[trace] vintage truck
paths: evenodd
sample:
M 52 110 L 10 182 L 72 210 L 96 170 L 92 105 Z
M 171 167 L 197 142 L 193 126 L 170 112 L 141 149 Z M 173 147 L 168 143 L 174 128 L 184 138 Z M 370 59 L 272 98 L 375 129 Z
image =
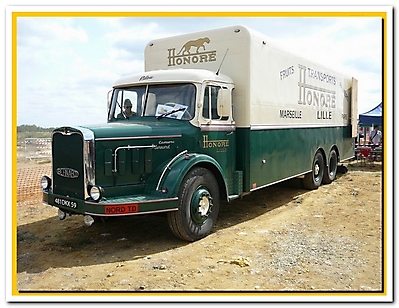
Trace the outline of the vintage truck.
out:
M 52 132 L 52 175 L 41 178 L 44 203 L 59 208 L 58 215 L 61 220 L 68 215 L 83 215 L 85 224 L 91 225 L 96 218 L 157 213 L 165 212 L 171 229 L 176 236 L 187 241 L 194 241 L 209 235 L 217 219 L 221 201 L 230 201 L 262 188 L 292 178 L 301 177 L 305 188 L 316 189 L 322 184 L 329 184 L 335 179 L 339 163 L 354 157 L 354 141 L 357 131 L 357 80 L 298 56 L 275 44 L 273 40 L 244 26 L 234 26 L 150 41 L 145 48 L 145 72 L 126 77 L 116 81 L 109 99 L 107 124 L 73 127 L 66 126 L 57 128 Z

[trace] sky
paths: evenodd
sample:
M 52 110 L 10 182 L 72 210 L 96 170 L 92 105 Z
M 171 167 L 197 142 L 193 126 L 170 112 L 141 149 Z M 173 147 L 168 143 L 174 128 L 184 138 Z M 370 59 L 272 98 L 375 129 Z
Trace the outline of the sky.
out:
M 17 22 L 17 125 L 32 124 L 43 127 L 53 127 L 67 125 L 86 125 L 106 122 L 107 93 L 111 90 L 114 82 L 121 77 L 144 71 L 144 47 L 151 40 L 176 35 L 234 25 L 245 25 L 272 38 L 279 44 L 335 70 L 354 77 L 359 80 L 358 112 L 362 113 L 370 110 L 382 101 L 382 23 L 380 17 L 198 17 L 191 18 L 171 16 L 167 17 L 102 17 L 77 17 L 72 14 L 64 17 L 55 16 L 45 17 L 18 17 Z

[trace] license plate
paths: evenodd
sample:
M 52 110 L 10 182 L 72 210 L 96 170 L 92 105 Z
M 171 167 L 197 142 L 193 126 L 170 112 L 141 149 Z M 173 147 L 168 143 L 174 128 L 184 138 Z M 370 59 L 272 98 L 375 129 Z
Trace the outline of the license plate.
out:
M 138 204 L 130 204 L 126 205 L 122 205 L 116 206 L 117 205 L 109 206 L 105 206 L 105 214 L 112 215 L 118 215 L 132 213 L 136 213 L 139 211 L 139 207 Z
M 77 208 L 77 202 L 57 197 L 57 198 L 54 199 L 54 203 L 58 205 L 67 207 L 75 209 Z

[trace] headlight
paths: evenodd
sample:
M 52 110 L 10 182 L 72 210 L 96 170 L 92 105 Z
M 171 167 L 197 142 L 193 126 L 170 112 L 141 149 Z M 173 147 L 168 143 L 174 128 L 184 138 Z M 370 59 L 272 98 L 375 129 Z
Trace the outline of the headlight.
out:
M 102 197 L 103 193 L 103 188 L 99 186 L 91 186 L 89 190 L 89 194 L 91 198 L 95 201 L 99 201 Z
M 43 176 L 41 179 L 41 185 L 44 191 L 45 190 L 46 190 L 50 188 L 51 186 L 51 179 L 47 176 Z

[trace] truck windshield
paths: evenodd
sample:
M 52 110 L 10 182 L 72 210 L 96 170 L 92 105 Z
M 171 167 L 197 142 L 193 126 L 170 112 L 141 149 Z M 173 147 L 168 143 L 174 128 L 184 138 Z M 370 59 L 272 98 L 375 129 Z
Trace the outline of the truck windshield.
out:
M 175 84 L 171 85 L 164 84 L 160 85 L 135 86 L 120 88 L 115 88 L 112 97 L 112 101 L 110 107 L 108 121 L 114 121 L 118 119 L 131 119 L 141 117 L 155 116 L 159 119 L 164 118 L 172 118 L 182 120 L 191 120 L 194 116 L 196 92 L 196 87 L 192 84 Z

